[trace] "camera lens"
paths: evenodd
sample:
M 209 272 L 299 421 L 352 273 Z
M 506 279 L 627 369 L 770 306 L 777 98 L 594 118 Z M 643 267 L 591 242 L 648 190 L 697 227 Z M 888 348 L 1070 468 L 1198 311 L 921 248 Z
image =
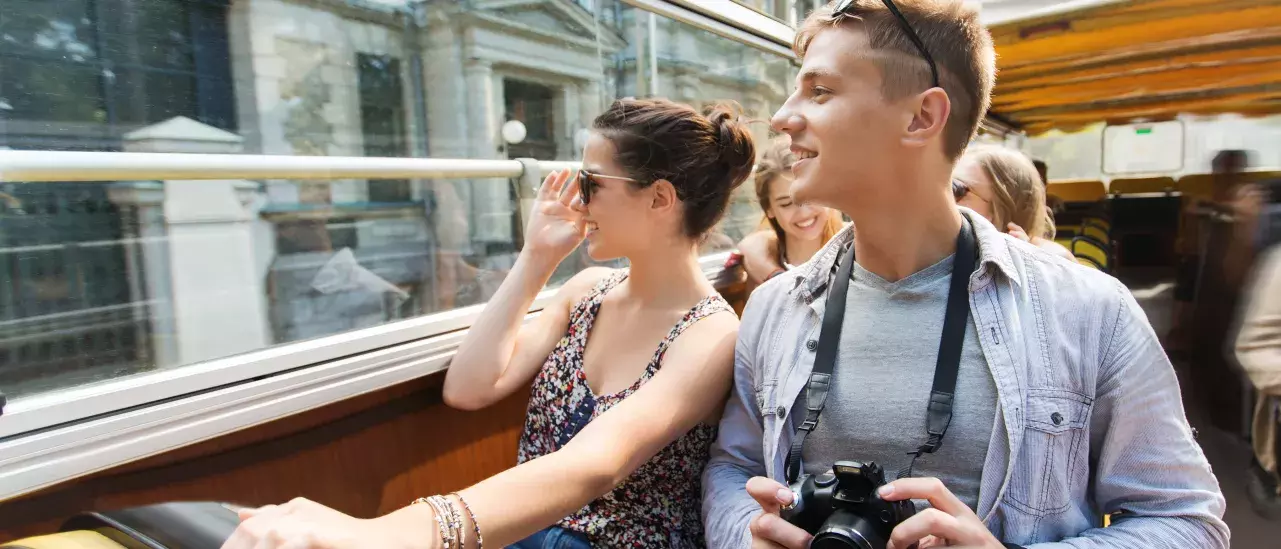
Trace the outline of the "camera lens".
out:
M 889 539 L 882 536 L 874 524 L 862 517 L 845 510 L 838 510 L 832 514 L 815 535 L 811 544 L 811 549 L 885 549 Z

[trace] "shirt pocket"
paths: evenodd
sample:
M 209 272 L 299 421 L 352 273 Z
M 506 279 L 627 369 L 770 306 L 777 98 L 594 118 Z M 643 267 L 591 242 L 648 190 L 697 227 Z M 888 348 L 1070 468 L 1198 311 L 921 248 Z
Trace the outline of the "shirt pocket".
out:
M 1069 507 L 1073 500 L 1074 491 L 1085 487 L 1084 480 L 1088 478 L 1088 463 L 1080 458 L 1088 445 L 1087 429 L 1093 398 L 1074 392 L 1057 389 L 1029 389 L 1027 398 L 1023 439 L 1007 493 L 1008 497 L 1026 512 L 1039 516 L 1061 513 Z
M 775 415 L 776 411 L 773 406 L 775 399 L 774 394 L 776 386 L 776 382 L 772 380 L 760 384 L 754 387 L 755 396 L 757 408 L 766 420 L 770 416 Z

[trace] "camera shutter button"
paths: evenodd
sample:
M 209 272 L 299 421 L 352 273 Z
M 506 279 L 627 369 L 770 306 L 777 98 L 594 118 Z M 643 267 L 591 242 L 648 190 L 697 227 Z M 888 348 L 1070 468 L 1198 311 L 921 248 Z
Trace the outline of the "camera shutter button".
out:
M 834 485 L 836 481 L 836 477 L 834 473 L 830 472 L 827 472 L 815 477 L 814 480 L 816 487 L 825 488 Z

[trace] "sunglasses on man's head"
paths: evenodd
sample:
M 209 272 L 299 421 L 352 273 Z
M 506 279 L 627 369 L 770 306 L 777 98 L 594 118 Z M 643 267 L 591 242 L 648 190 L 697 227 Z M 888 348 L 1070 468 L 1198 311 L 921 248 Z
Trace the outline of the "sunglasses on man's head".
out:
M 580 193 L 581 199 L 583 204 L 589 204 L 592 190 L 599 185 L 596 179 L 612 179 L 633 182 L 638 182 L 638 180 L 627 177 L 598 174 L 581 169 L 577 173 L 576 178 Z
M 940 87 L 938 72 L 935 62 L 922 41 L 915 32 L 907 19 L 898 9 L 893 0 L 881 0 L 899 22 L 905 33 L 919 51 L 931 70 L 933 87 Z M 855 7 L 856 0 L 843 0 L 834 8 L 834 14 L 851 16 L 858 15 L 850 9 Z

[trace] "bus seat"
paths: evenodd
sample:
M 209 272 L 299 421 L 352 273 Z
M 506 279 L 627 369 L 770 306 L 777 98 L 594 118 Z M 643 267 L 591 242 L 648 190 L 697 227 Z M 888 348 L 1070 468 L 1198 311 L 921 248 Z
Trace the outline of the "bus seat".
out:
M 1249 171 L 1242 174 L 1242 181 L 1250 183 L 1260 183 L 1272 180 L 1281 179 L 1281 171 L 1272 170 L 1270 171 Z
M 1065 202 L 1096 202 L 1106 197 L 1107 190 L 1102 180 L 1060 180 L 1048 182 L 1047 193 L 1057 197 Z
M 1105 245 L 1110 245 L 1111 239 L 1109 231 L 1094 224 L 1085 224 L 1078 236 L 1083 236 L 1091 238 Z
M 1105 244 L 1087 236 L 1079 236 L 1072 239 L 1070 250 L 1078 259 L 1083 258 L 1092 261 L 1097 264 L 1098 268 L 1106 272 L 1110 269 L 1109 251 Z
M 1106 232 L 1111 232 L 1111 225 L 1110 221 L 1104 218 L 1091 216 L 1083 219 L 1082 222 L 1083 225 L 1091 225 L 1100 228 Z
M 1193 174 L 1183 176 L 1178 180 L 1177 185 L 1178 189 L 1184 196 L 1196 198 L 1210 198 L 1213 194 L 1213 178 L 1212 174 Z
M 1171 177 L 1161 176 L 1159 177 L 1146 177 L 1113 179 L 1108 185 L 1108 194 L 1119 195 L 1125 195 L 1149 193 L 1165 193 L 1177 191 L 1176 181 Z
M 0 544 L 0 549 L 130 549 L 113 541 L 102 534 L 95 531 L 79 530 L 40 536 Z
M 1099 270 L 1103 270 L 1103 267 L 1099 263 L 1092 259 L 1085 257 L 1077 256 L 1076 261 L 1080 264 Z

